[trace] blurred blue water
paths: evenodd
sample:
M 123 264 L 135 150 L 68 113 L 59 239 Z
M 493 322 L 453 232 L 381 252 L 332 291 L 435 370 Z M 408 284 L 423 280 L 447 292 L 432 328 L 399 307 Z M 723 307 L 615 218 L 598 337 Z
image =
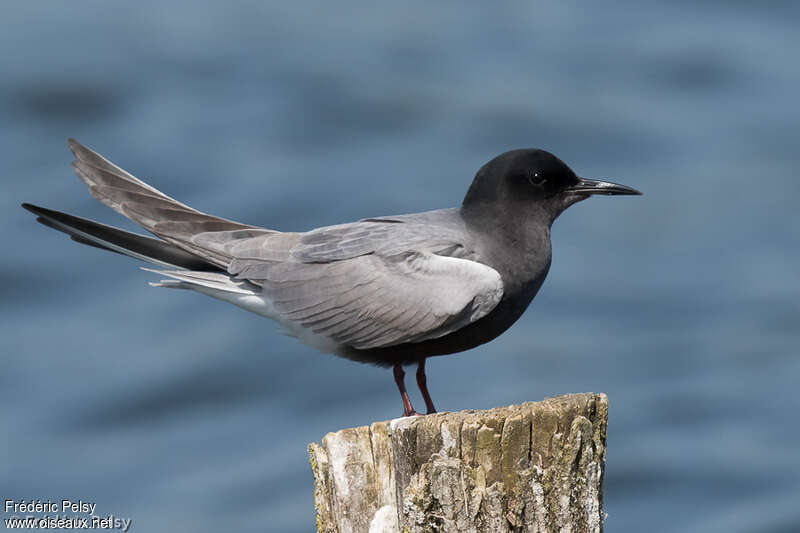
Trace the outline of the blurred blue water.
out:
M 74 136 L 181 201 L 220 216 L 284 230 L 299 230 L 366 217 L 457 205 L 479 165 L 509 148 L 535 146 L 550 149 L 586 177 L 607 178 L 644 190 L 642 198 L 596 198 L 570 209 L 553 227 L 554 265 L 542 291 L 522 319 L 500 339 L 464 354 L 429 361 L 429 382 L 439 409 L 485 408 L 569 392 L 604 391 L 611 397 L 605 497 L 608 531 L 785 533 L 800 530 L 799 382 L 800 370 L 800 227 L 798 167 L 800 8 L 795 2 L 685 2 L 590 4 L 571 1 L 503 5 L 406 3 L 389 6 L 370 3 L 157 2 L 113 3 L 97 0 L 77 3 L 4 2 L 0 19 L 0 138 L 3 244 L 0 338 L 0 419 L 8 437 L 0 441 L 0 492 L 7 498 L 79 498 L 97 502 L 99 512 L 133 518 L 134 531 L 312 531 L 311 479 L 304 446 L 329 431 L 397 416 L 399 403 L 389 372 L 316 353 L 276 333 L 269 322 L 196 294 L 150 289 L 152 277 L 125 258 L 77 245 L 37 224 L 17 204 L 26 200 L 129 228 L 133 227 L 90 197 L 71 173 L 64 138 Z

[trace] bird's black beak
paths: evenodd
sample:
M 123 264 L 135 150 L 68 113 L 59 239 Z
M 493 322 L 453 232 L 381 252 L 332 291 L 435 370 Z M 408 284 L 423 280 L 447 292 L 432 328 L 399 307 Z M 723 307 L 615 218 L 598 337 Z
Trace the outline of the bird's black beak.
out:
M 601 181 L 582 178 L 578 178 L 578 182 L 567 189 L 568 192 L 580 194 L 593 195 L 597 194 L 606 195 L 643 195 L 640 191 L 623 185 L 605 181 Z

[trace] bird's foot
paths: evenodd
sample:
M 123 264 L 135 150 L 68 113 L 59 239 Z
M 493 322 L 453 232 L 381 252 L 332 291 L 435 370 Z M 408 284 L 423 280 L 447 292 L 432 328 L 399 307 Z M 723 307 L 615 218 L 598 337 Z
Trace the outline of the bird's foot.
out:
M 402 417 L 421 416 L 426 416 L 421 413 L 414 411 L 416 410 L 410 409 L 412 410 L 404 410 Z

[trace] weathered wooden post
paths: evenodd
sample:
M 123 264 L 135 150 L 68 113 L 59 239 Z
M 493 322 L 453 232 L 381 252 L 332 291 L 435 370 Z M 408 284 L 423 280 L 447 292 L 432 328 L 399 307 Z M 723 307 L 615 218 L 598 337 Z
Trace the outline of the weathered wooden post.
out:
M 308 446 L 314 478 L 314 494 L 318 531 L 322 533 L 469 532 L 601 532 L 603 519 L 602 494 L 608 404 L 606 395 L 589 393 L 571 395 L 483 411 L 466 411 L 397 419 L 327 434 L 320 444 L 312 443 Z

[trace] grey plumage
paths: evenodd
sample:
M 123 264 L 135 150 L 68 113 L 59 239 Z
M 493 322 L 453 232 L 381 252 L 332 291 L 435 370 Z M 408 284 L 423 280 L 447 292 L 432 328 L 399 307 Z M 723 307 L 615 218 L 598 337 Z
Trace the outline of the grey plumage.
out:
M 71 165 L 78 177 L 88 186 L 90 194 L 101 202 L 169 243 L 216 265 L 225 268 L 230 258 L 210 250 L 197 247 L 191 243 L 191 237 L 199 232 L 259 229 L 254 227 L 211 216 L 195 210 L 163 194 L 72 139 L 67 144 L 77 159 Z
M 468 258 L 476 254 L 468 247 L 468 232 L 455 209 L 411 215 L 375 218 L 298 233 L 282 233 L 210 216 L 195 210 L 156 190 L 72 139 L 68 144 L 76 158 L 73 168 L 95 198 L 179 249 L 228 271 L 228 276 L 164 271 L 178 282 L 163 282 L 157 286 L 194 289 L 225 300 L 246 291 L 269 302 L 261 312 L 284 324 L 291 323 L 290 332 L 303 328 L 340 346 L 360 351 L 441 337 L 485 316 L 500 300 L 503 294 L 501 276 L 493 269 Z M 87 238 L 87 243 L 114 250 L 104 240 Z
M 94 197 L 157 236 L 157 240 L 59 212 L 23 203 L 44 224 L 67 233 L 78 242 L 138 258 L 168 269 L 153 271 L 171 278 L 152 285 L 193 290 L 217 298 L 278 321 L 288 333 L 319 349 L 356 360 L 395 366 L 395 376 L 403 396 L 405 414 L 413 413 L 402 383 L 402 363 L 420 361 L 418 380 L 430 413 L 433 409 L 424 380 L 424 358 L 463 350 L 497 337 L 519 317 L 540 287 L 550 265 L 549 225 L 566 207 L 593 194 L 639 194 L 634 190 L 614 184 L 581 179 L 557 158 L 540 150 L 511 151 L 492 160 L 478 172 L 462 207 L 413 214 L 374 218 L 297 233 L 285 233 L 219 218 L 197 211 L 156 190 L 72 139 L 67 142 L 75 157 L 72 167 Z

